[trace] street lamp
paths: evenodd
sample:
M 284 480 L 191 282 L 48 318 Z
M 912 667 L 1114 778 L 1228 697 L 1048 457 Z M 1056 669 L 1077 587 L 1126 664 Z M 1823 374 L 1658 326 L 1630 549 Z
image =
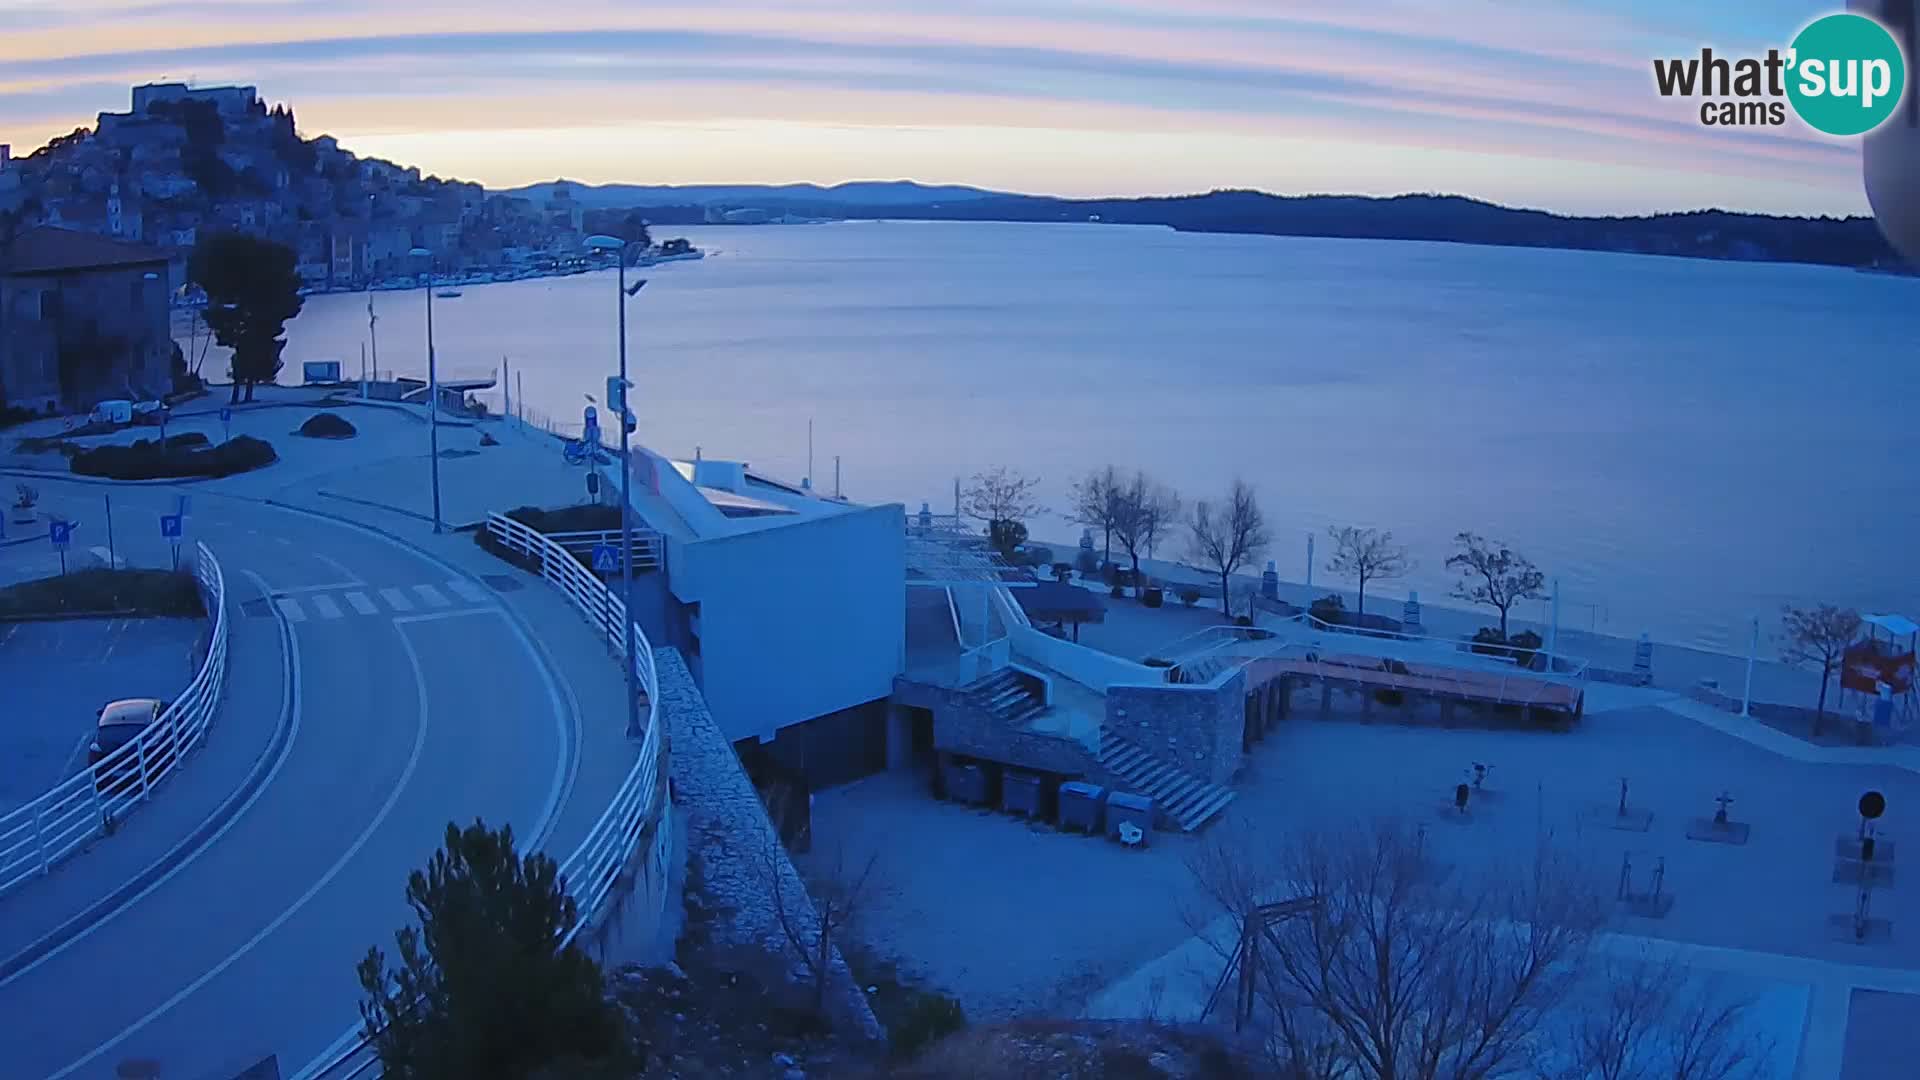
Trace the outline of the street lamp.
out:
M 430 440 L 430 466 L 432 501 L 433 533 L 442 533 L 440 482 L 438 471 L 437 419 L 438 405 L 437 367 L 433 335 L 432 303 L 433 295 L 433 252 L 423 247 L 414 247 L 409 251 L 410 256 L 427 259 L 426 292 L 426 321 L 429 395 L 428 400 Z
M 620 426 L 620 451 L 622 467 L 621 506 L 621 543 L 625 623 L 624 634 L 628 687 L 628 738 L 641 736 L 638 701 L 632 558 L 631 489 L 632 471 L 630 437 L 634 425 L 632 413 L 628 406 L 627 393 L 631 385 L 628 375 L 625 303 L 647 283 L 641 278 L 629 289 L 625 280 L 626 252 L 629 242 L 613 236 L 593 235 L 585 239 L 585 246 L 591 250 L 615 252 L 617 257 L 618 359 L 618 399 L 606 403 L 617 412 Z

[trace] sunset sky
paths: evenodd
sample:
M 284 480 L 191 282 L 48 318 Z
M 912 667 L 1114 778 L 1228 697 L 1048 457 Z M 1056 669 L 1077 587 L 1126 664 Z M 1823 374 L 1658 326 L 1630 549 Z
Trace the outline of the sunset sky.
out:
M 1065 195 L 1151 194 L 1249 186 L 1286 193 L 1443 191 L 1568 212 L 1640 212 L 1713 206 L 1787 213 L 1865 213 L 1856 148 L 1799 128 L 1725 130 L 1700 126 L 1695 104 L 1659 98 L 1652 86 L 1652 58 L 1782 47 L 1805 21 L 1844 5 L 1774 0 L 1378 0 L 786 0 L 782 2 L 597 0 L 549 4 L 495 0 L 0 0 L 0 139 L 22 154 L 106 111 L 125 111 L 131 83 L 164 80 L 257 85 L 268 100 L 292 104 L 305 134 L 332 133 L 351 149 L 502 188 L 559 175 L 592 182 L 732 183 L 904 178 Z

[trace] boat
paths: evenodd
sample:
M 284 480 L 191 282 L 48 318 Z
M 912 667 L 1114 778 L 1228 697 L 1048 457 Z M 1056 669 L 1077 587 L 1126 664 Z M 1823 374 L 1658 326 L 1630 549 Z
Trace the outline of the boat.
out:
M 441 299 L 453 299 L 462 297 L 463 293 L 457 289 L 448 288 L 446 289 L 441 289 L 435 292 L 435 297 Z

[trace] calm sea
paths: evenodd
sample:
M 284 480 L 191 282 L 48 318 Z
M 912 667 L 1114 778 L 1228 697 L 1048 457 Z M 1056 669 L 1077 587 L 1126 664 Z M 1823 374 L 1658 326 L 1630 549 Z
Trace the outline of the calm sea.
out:
M 1190 235 L 1160 229 L 1088 225 L 850 223 L 818 226 L 676 229 L 715 256 L 646 270 L 649 285 L 629 306 L 640 437 L 663 452 L 734 459 L 795 479 L 806 472 L 811 419 L 815 484 L 831 491 L 836 457 L 850 498 L 950 507 L 953 477 L 1002 463 L 1039 475 L 1056 506 L 1074 477 L 1106 462 L 1145 468 L 1189 497 L 1220 493 L 1237 474 L 1255 484 L 1277 538 L 1272 555 L 1289 581 L 1304 576 L 1306 536 L 1339 522 L 1388 527 L 1414 551 L 1417 570 L 1380 593 L 1442 598 L 1451 536 L 1466 528 L 1505 539 L 1561 581 L 1566 624 L 1744 652 L 1747 620 L 1793 599 L 1920 613 L 1917 555 L 1920 282 L 1841 270 L 1419 243 Z M 615 365 L 611 274 L 474 287 L 434 310 L 442 372 L 487 371 L 510 359 L 531 405 L 572 420 Z M 289 373 L 306 359 L 340 359 L 355 372 L 367 337 L 364 295 L 312 297 L 290 331 Z M 424 371 L 422 294 L 378 293 L 380 367 Z M 1072 538 L 1078 529 L 1054 522 L 1035 535 Z

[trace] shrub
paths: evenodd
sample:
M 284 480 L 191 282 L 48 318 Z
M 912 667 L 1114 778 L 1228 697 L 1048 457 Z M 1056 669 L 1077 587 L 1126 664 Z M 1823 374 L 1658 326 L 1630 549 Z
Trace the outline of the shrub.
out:
M 80 451 L 71 458 L 71 470 L 77 474 L 121 480 L 203 477 L 222 477 L 262 467 L 277 460 L 277 455 L 270 443 L 247 436 L 239 436 L 229 441 L 206 449 L 171 449 L 162 447 L 154 440 L 140 440 L 130 445 L 107 445 Z
M 1345 620 L 1344 600 L 1338 594 L 1328 594 L 1312 602 L 1308 610 L 1311 617 L 1323 623 L 1340 626 Z
M 1054 561 L 1052 552 L 1050 548 L 1038 545 L 1031 545 L 1022 549 L 1021 556 L 1026 565 L 1038 567 L 1048 565 Z
M 900 1059 L 909 1059 L 940 1040 L 967 1027 L 964 1011 L 957 1001 L 939 994 L 915 990 L 901 1015 L 888 1024 L 890 1050 Z
M 1155 587 L 1146 589 L 1142 596 L 1142 603 L 1151 608 L 1160 608 L 1164 602 L 1164 593 L 1162 589 Z
M 1125 587 L 1117 582 L 1111 585 L 1109 596 L 1116 599 L 1125 597 Z
M 39 418 L 39 414 L 30 409 L 14 406 L 0 407 L 0 429 L 27 422 Z
M 166 448 L 170 451 L 209 446 L 211 442 L 203 432 L 187 432 L 181 434 L 168 437 L 165 442 Z
M 1529 629 L 1509 636 L 1507 642 L 1517 665 L 1523 668 L 1532 668 L 1538 654 L 1543 645 L 1543 640 L 1539 634 Z
M 329 412 L 322 412 L 314 415 L 300 426 L 298 434 L 312 438 L 321 438 L 336 439 L 350 438 L 357 434 L 356 428 L 348 421 L 337 414 Z
M 1084 576 L 1090 576 L 1096 574 L 1100 566 L 1098 556 L 1091 550 L 1082 549 L 1077 555 L 1075 561 L 1075 568 Z
M 1254 624 L 1251 616 L 1245 615 L 1239 615 L 1234 618 L 1234 625 L 1240 627 L 1252 627 Z
M 1069 582 L 1073 568 L 1072 564 L 1064 562 L 1054 562 L 1051 567 L 1056 582 L 1064 583 Z
M 1201 596 L 1200 590 L 1190 587 L 1183 587 L 1178 594 L 1181 601 L 1188 607 L 1192 607 L 1196 605 Z
M 483 432 L 478 445 L 485 447 L 499 445 L 498 441 L 491 433 Z

